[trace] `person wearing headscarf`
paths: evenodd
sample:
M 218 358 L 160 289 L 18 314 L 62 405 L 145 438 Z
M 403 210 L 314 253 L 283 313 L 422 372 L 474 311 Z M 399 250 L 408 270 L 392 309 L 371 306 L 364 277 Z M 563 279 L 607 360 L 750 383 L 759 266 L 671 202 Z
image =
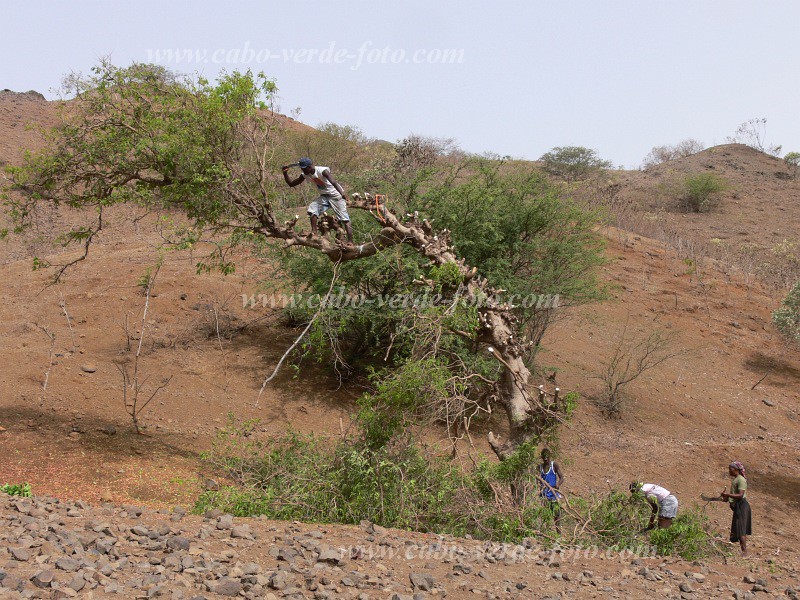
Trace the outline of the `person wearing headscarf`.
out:
M 724 501 L 728 501 L 730 507 L 733 512 L 730 536 L 730 542 L 739 542 L 743 556 L 747 556 L 747 537 L 751 535 L 751 510 L 746 495 L 748 484 L 744 465 L 737 460 L 729 464 L 729 475 L 733 478 L 729 492 L 723 490 L 720 497 Z

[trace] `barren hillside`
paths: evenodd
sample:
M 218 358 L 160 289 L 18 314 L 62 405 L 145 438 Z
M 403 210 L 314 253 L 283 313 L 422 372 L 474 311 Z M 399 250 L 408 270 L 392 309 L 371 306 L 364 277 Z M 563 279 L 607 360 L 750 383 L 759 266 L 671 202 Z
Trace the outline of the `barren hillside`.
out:
M 782 160 L 741 144 L 727 144 L 707 149 L 691 156 L 666 162 L 642 171 L 626 171 L 614 173 L 612 177 L 620 186 L 618 206 L 622 207 L 621 221 L 624 226 L 650 236 L 684 246 L 687 252 L 713 256 L 737 265 L 746 273 L 760 273 L 776 285 L 785 285 L 786 281 L 794 281 L 800 272 L 800 175 Z M 714 174 L 725 187 L 712 210 L 701 213 L 686 213 L 680 206 L 682 183 L 686 177 L 705 173 Z

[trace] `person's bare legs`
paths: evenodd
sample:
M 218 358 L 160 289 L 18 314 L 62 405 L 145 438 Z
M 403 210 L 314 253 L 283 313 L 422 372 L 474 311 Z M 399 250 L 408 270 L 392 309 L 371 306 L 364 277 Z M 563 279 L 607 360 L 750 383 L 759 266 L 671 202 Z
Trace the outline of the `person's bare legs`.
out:
M 315 215 L 310 215 L 311 232 L 313 236 L 318 234 L 318 217 Z
M 555 515 L 554 520 L 556 530 L 559 535 L 561 535 L 561 512 L 560 507 L 556 501 L 556 505 L 554 508 Z
M 351 244 L 353 243 L 353 238 L 352 229 L 350 221 L 346 221 L 345 220 L 344 225 L 346 231 L 347 237 L 348 242 Z
M 747 543 L 747 536 L 740 536 L 739 540 L 742 553 L 742 556 L 748 556 Z
M 666 529 L 672 526 L 672 518 L 659 517 L 658 520 L 658 528 L 661 529 Z

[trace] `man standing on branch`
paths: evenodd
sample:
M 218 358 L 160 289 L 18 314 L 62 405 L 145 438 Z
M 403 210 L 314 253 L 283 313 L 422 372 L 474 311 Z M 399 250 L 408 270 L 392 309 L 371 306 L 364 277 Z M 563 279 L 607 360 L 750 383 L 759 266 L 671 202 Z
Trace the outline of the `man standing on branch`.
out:
M 328 209 L 332 208 L 337 219 L 346 229 L 348 243 L 352 245 L 353 239 L 350 219 L 346 206 L 346 196 L 342 187 L 333 177 L 329 168 L 322 166 L 315 166 L 310 158 L 301 158 L 297 164 L 303 173 L 295 179 L 289 179 L 288 171 L 293 165 L 282 166 L 282 171 L 285 181 L 290 187 L 294 187 L 302 183 L 306 180 L 310 180 L 315 184 L 320 195 L 307 208 L 310 219 L 312 235 L 318 235 L 318 220 Z

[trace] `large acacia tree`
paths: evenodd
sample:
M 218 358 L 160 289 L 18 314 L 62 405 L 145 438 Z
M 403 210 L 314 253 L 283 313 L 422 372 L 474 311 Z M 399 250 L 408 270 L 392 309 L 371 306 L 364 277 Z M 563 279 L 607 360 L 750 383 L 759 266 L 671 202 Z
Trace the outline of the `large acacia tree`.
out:
M 22 228 L 44 203 L 95 210 L 94 222 L 70 229 L 64 239 L 83 245 L 81 260 L 89 254 L 92 240 L 103 228 L 103 210 L 112 205 L 126 203 L 182 211 L 194 225 L 186 231 L 186 241 L 198 239 L 201 231 L 235 244 L 256 239 L 281 243 L 284 248 L 304 248 L 339 264 L 371 260 L 402 247 L 423 258 L 424 270 L 416 280 L 417 285 L 441 288 L 443 279 L 467 301 L 482 300 L 466 330 L 447 322 L 448 333 L 465 340 L 470 351 L 496 362 L 496 379 L 484 382 L 484 401 L 502 408 L 509 420 L 506 440 L 489 432 L 488 442 L 501 460 L 560 421 L 565 409 L 563 403 L 534 389 L 525 356 L 533 342 L 525 338 L 517 307 L 503 301 L 491 282 L 479 275 L 480 265 L 471 265 L 453 249 L 450 230 L 436 230 L 421 212 L 397 214 L 368 195 L 352 195 L 348 208 L 370 214 L 371 226 L 355 247 L 344 244 L 332 220 L 319 236 L 303 230 L 297 216 L 285 218 L 277 201 L 284 192 L 278 166 L 286 160 L 281 143 L 281 118 L 270 109 L 277 88 L 264 74 L 238 73 L 223 74 L 217 82 L 176 76 L 158 66 L 137 64 L 122 69 L 103 62 L 86 77 L 68 77 L 68 94 L 73 98 L 63 105 L 63 121 L 50 132 L 45 150 L 28 155 L 23 165 L 8 170 L 16 192 L 9 205 Z M 227 271 L 226 255 L 221 252 L 215 257 L 217 265 Z

